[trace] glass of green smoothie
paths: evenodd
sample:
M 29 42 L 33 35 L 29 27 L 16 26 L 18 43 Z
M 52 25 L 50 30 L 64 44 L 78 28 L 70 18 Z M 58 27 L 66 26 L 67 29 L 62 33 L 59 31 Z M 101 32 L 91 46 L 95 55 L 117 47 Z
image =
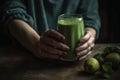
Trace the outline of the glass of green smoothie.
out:
M 70 47 L 69 53 L 68 51 L 67 55 L 63 56 L 61 59 L 61 60 L 66 61 L 76 61 L 77 59 L 75 51 L 76 46 L 77 47 L 79 39 L 84 35 L 84 21 L 81 15 L 79 14 L 61 14 L 58 18 L 58 23 L 57 21 L 58 27 L 58 31 L 65 36 L 65 40 L 62 42 Z

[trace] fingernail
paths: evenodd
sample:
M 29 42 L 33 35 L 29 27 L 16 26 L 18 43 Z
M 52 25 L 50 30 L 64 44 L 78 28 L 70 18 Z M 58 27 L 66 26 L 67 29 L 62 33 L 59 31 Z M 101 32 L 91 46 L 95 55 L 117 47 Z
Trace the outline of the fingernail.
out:
M 83 42 L 85 40 L 81 39 L 80 42 Z
M 60 39 L 65 40 L 65 37 L 63 36 L 61 36 Z
M 67 51 L 71 48 L 68 47 L 66 47 L 65 50 Z
M 62 52 L 66 55 L 67 55 L 67 52 Z
M 76 48 L 76 53 L 80 51 L 79 48 Z

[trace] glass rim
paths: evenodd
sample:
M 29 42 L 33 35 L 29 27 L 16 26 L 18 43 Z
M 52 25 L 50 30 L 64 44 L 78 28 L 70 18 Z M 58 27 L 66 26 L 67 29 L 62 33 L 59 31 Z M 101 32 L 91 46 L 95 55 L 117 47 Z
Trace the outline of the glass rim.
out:
M 84 17 L 80 14 L 75 14 L 77 13 L 73 14 L 75 13 L 66 14 L 68 13 L 64 13 L 58 16 L 61 17 L 65 17 L 63 18 L 74 17 L 82 18 Z

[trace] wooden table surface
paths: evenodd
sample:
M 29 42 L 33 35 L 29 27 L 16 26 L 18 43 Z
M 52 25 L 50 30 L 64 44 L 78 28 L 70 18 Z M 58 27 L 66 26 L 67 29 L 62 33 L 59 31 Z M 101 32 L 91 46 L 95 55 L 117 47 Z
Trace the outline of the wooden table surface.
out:
M 4 45 L 0 46 L 0 80 L 104 80 L 97 77 L 99 76 L 91 75 L 89 75 L 84 72 L 83 69 L 83 62 L 69 63 L 64 62 L 60 61 L 52 60 L 48 60 L 38 59 L 34 57 L 34 56 L 27 52 L 22 50 L 14 49 L 16 48 L 9 46 L 11 45 Z M 99 53 L 101 48 L 109 46 L 117 45 L 119 44 L 96 44 L 95 48 L 93 50 L 93 55 Z M 120 71 L 119 71 L 115 73 L 110 80 L 120 80 L 120 76 L 115 75 L 120 73 Z

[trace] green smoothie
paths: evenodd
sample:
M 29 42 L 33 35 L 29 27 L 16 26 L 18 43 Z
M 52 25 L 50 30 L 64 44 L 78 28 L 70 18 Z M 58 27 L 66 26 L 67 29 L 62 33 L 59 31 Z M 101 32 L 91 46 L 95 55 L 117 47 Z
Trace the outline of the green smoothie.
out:
M 70 49 L 67 55 L 63 56 L 61 59 L 61 60 L 68 61 L 76 61 L 77 60 L 75 50 L 76 46 L 77 47 L 79 39 L 84 35 L 84 23 L 82 18 L 80 17 L 81 18 L 77 17 L 69 17 L 71 18 L 66 17 L 68 18 L 63 18 L 62 20 L 62 18 L 58 20 L 58 31 L 65 36 L 65 39 L 64 44 L 68 45 L 70 48 Z

